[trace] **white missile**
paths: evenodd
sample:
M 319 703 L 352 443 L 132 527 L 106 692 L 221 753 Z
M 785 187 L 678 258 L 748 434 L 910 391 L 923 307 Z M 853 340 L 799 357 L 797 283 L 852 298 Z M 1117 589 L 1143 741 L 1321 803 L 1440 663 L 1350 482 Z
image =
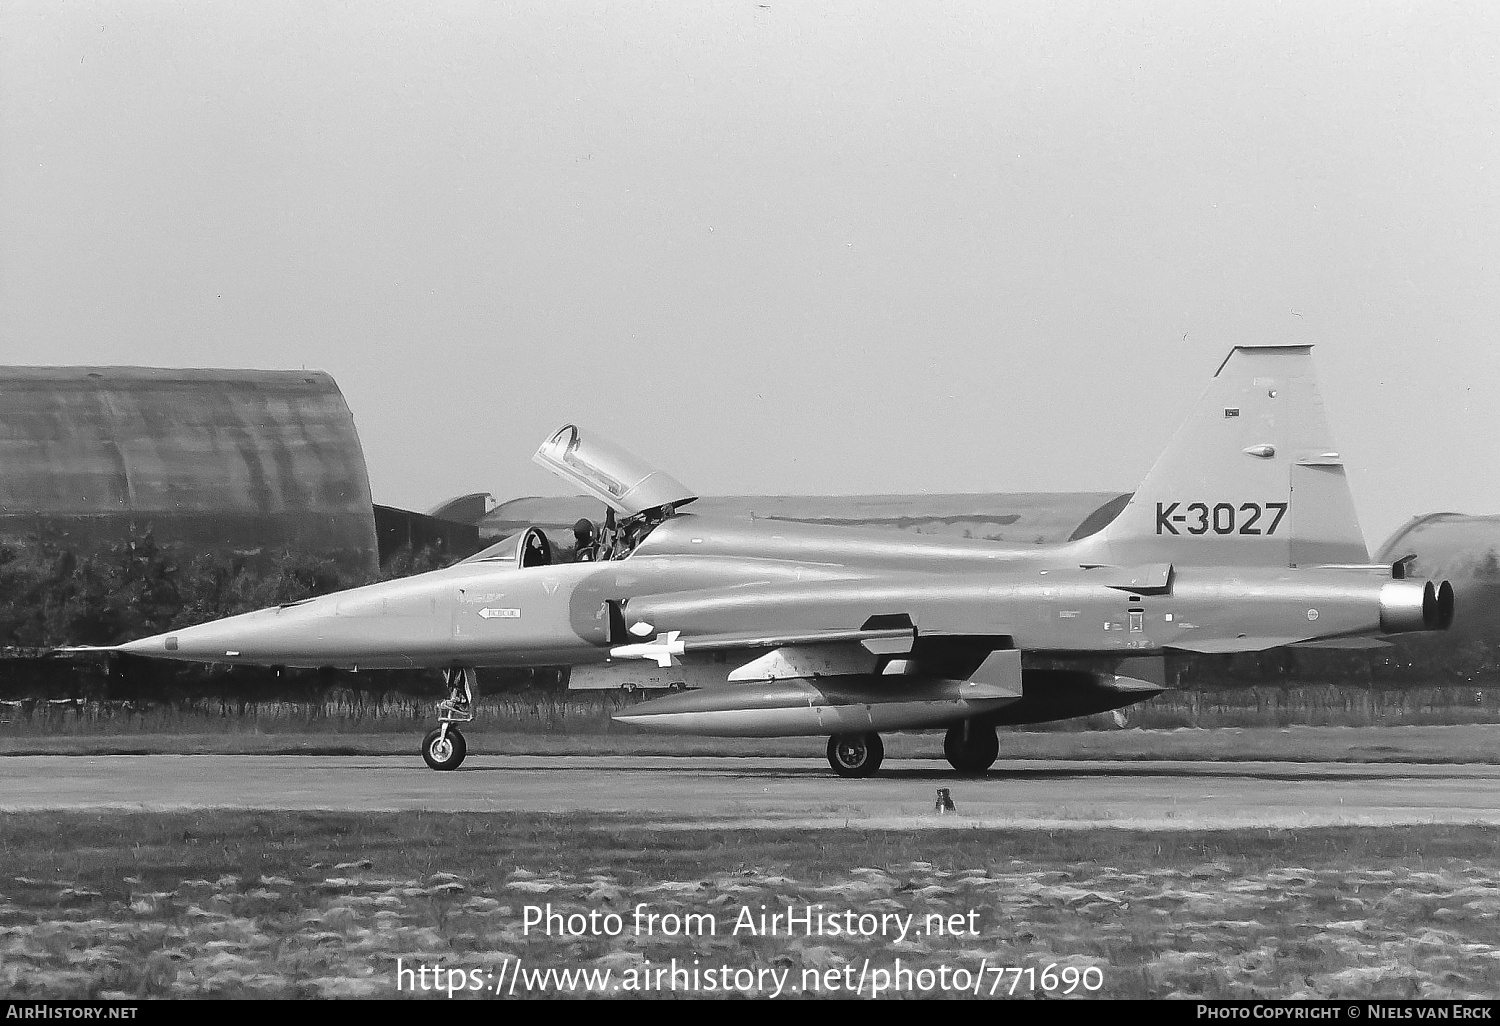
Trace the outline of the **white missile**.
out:
M 675 630 L 658 635 L 654 641 L 617 646 L 610 649 L 610 656 L 616 658 L 634 658 L 655 660 L 659 666 L 663 668 L 680 664 L 677 658 L 685 652 L 685 644 L 680 638 L 680 632 Z

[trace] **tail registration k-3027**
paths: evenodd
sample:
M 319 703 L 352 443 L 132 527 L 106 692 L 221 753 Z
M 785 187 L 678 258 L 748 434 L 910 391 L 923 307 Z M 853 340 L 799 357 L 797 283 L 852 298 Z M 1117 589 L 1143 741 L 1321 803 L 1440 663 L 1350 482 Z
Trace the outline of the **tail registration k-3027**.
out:
M 1156 506 L 1156 535 L 1204 534 L 1274 535 L 1289 507 L 1288 502 L 1242 503 L 1237 505 L 1233 503 L 1179 502 L 1166 503 L 1158 502 Z

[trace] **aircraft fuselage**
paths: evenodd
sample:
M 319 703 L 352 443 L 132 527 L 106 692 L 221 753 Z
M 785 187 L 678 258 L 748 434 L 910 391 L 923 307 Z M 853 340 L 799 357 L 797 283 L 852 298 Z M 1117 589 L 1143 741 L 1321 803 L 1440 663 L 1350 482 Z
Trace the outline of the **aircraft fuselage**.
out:
M 1202 650 L 1260 647 L 1392 629 L 1400 607 L 1419 610 L 1406 629 L 1421 629 L 1422 584 L 1391 580 L 1388 569 L 1142 567 L 1137 580 L 1113 567 L 1082 568 L 1062 550 L 1008 550 L 990 543 L 943 539 L 936 570 L 925 569 L 923 544 L 869 530 L 798 526 L 798 559 L 779 559 L 728 551 L 691 554 L 642 550 L 624 560 L 514 568 L 472 563 L 220 620 L 128 643 L 121 652 L 186 660 L 303 667 L 384 668 L 575 665 L 608 661 L 614 646 L 650 638 L 658 626 L 705 636 L 858 630 L 875 611 L 909 616 L 918 636 L 1004 636 L 1025 652 L 1144 654 L 1175 647 Z M 715 538 L 712 523 L 698 522 L 693 537 Z M 1245 646 L 1246 639 L 1268 639 L 1264 646 Z M 612 623 L 611 602 L 622 612 Z

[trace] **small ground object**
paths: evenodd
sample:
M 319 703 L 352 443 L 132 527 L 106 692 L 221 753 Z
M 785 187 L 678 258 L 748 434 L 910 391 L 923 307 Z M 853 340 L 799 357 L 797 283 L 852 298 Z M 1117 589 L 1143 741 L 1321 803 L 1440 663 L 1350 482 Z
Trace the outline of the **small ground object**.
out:
M 950 789 L 946 788 L 937 788 L 934 809 L 936 813 L 943 814 L 950 811 L 956 811 L 956 807 L 951 798 Z

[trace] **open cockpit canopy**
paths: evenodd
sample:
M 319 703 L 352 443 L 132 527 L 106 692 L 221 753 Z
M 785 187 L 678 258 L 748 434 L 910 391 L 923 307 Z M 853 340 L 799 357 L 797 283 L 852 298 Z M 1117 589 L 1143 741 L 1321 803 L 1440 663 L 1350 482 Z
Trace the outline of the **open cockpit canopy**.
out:
M 620 516 L 630 518 L 668 506 L 677 507 L 694 500 L 696 495 L 669 475 L 655 469 L 631 453 L 574 425 L 566 425 L 553 434 L 537 451 L 533 458 L 535 462 L 608 504 Z

